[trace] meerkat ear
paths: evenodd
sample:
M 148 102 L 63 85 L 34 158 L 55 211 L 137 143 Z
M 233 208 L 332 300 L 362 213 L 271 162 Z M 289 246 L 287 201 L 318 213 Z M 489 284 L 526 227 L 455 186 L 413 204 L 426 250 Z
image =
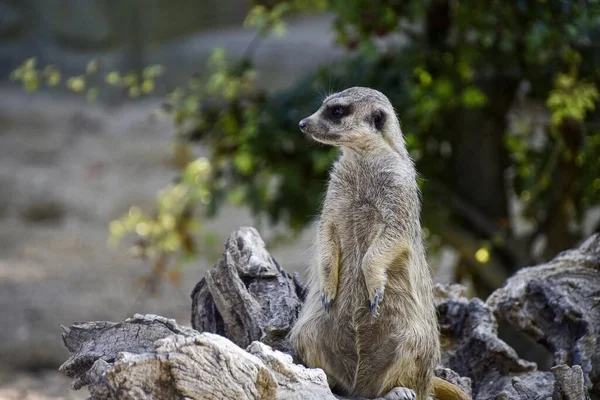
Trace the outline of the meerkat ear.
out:
M 374 111 L 372 115 L 373 121 L 374 126 L 376 130 L 381 131 L 386 121 L 386 115 L 384 111 L 380 109 L 378 109 Z

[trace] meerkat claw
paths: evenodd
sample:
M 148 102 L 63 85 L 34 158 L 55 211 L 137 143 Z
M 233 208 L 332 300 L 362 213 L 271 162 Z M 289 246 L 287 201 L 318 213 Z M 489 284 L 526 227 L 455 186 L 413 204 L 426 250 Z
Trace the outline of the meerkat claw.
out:
M 371 313 L 374 314 L 376 313 L 379 305 L 383 298 L 384 294 L 383 290 L 377 290 L 374 297 L 370 300 L 369 301 L 369 308 Z
M 323 306 L 326 311 L 330 311 L 330 310 L 332 307 L 334 300 L 334 299 L 328 296 L 323 293 L 322 292 L 320 298 Z

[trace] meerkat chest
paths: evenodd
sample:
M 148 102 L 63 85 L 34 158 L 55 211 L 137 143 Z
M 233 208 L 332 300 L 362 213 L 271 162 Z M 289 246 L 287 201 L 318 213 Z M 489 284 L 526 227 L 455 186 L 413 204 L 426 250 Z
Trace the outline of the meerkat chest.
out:
M 386 169 L 377 164 L 347 165 L 342 164 L 332 172 L 330 183 L 330 201 L 338 204 L 337 208 L 346 213 L 366 213 L 370 216 L 374 216 L 393 206 L 398 195 L 398 175 L 392 170 Z
M 385 205 L 385 199 L 382 198 L 380 189 L 378 189 L 378 183 L 376 180 L 358 176 L 348 176 L 341 179 L 332 180 L 331 186 L 332 196 L 328 199 L 332 210 L 336 213 L 340 220 L 358 220 L 366 218 L 373 221 L 373 217 L 378 220 L 381 218 L 381 210 Z
M 363 171 L 359 173 L 350 173 L 345 171 L 338 175 L 333 175 L 331 181 L 325 207 L 332 216 L 338 232 L 342 246 L 345 250 L 355 252 L 358 256 L 366 251 L 376 231 L 381 224 L 390 223 L 396 201 L 393 197 L 394 184 L 389 175 L 378 171 Z

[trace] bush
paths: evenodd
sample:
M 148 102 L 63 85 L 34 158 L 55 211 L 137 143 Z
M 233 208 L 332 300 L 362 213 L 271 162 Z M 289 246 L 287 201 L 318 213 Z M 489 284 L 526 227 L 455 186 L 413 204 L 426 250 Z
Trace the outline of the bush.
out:
M 257 2 L 245 24 L 257 28 L 257 37 L 242 60 L 228 63 L 224 53 L 217 49 L 209 61 L 209 73 L 172 92 L 166 107 L 177 129 L 176 142 L 180 149 L 199 141 L 211 151 L 207 160 L 196 161 L 183 169 L 181 181 L 168 190 L 184 194 L 169 201 L 182 205 L 174 213 L 159 200 L 158 212 L 152 218 L 136 212 L 113 224 L 113 235 L 136 231 L 141 249 L 152 249 L 160 260 L 183 249 L 188 259 L 194 256 L 191 209 L 206 202 L 208 215 L 214 215 L 226 201 L 249 206 L 257 218 L 286 224 L 294 233 L 301 230 L 318 214 L 330 165 L 337 156 L 337 150 L 307 141 L 298 131 L 297 122 L 314 111 L 322 101 L 316 94 L 358 85 L 376 88 L 387 94 L 399 113 L 409 150 L 417 162 L 424 197 L 423 224 L 432 250 L 445 243 L 457 249 L 461 257 L 458 279 L 467 274 L 478 286 L 481 296 L 501 283 L 516 268 L 545 259 L 573 245 L 583 235 L 581 224 L 586 211 L 600 202 L 600 125 L 596 105 L 599 99 L 600 61 L 600 8 L 597 0 L 579 1 L 550 0 L 502 2 L 431 0 L 427 1 L 369 0 L 293 1 Z M 336 42 L 348 49 L 348 58 L 302 79 L 291 89 L 271 94 L 256 86 L 251 55 L 263 36 L 286 31 L 282 18 L 291 13 L 324 10 L 335 14 Z M 528 233 L 516 232 L 511 210 L 511 198 L 516 196 L 525 207 L 519 216 L 534 226 Z M 169 246 L 151 230 L 139 228 L 156 224 L 173 234 Z M 543 238 L 543 252 L 533 253 L 532 244 Z M 200 172 L 190 172 L 196 165 L 207 166 Z

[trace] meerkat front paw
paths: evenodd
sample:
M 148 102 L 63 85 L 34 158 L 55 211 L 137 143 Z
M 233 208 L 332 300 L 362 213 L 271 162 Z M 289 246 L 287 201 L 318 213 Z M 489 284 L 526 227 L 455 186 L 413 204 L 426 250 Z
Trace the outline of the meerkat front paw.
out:
M 380 304 L 383 301 L 385 288 L 387 280 L 387 275 L 385 269 L 379 267 L 368 259 L 363 261 L 362 268 L 365 280 L 369 309 L 372 315 L 376 315 Z
M 326 311 L 328 311 L 332 308 L 336 295 L 335 291 L 333 291 L 324 287 L 324 288 L 321 289 L 320 296 L 321 301 L 323 306 Z
M 384 298 L 385 289 L 386 281 L 386 276 L 385 271 L 380 270 L 371 268 L 372 269 L 366 269 L 365 279 L 368 297 L 368 303 L 369 309 L 372 315 L 376 315 L 379 307 Z
M 408 388 L 404 387 L 395 387 L 386 394 L 384 398 L 386 400 L 416 400 L 417 398 L 416 393 L 412 390 Z
M 383 299 L 384 295 L 384 290 L 383 288 L 379 288 L 372 291 L 372 294 L 370 290 L 369 301 L 369 309 L 372 314 L 376 314 L 378 309 L 379 305 Z
M 323 306 L 326 311 L 329 311 L 332 307 L 337 294 L 338 284 L 338 272 L 337 259 L 333 261 L 326 259 L 320 266 L 320 280 L 321 284 L 320 293 L 320 298 Z

